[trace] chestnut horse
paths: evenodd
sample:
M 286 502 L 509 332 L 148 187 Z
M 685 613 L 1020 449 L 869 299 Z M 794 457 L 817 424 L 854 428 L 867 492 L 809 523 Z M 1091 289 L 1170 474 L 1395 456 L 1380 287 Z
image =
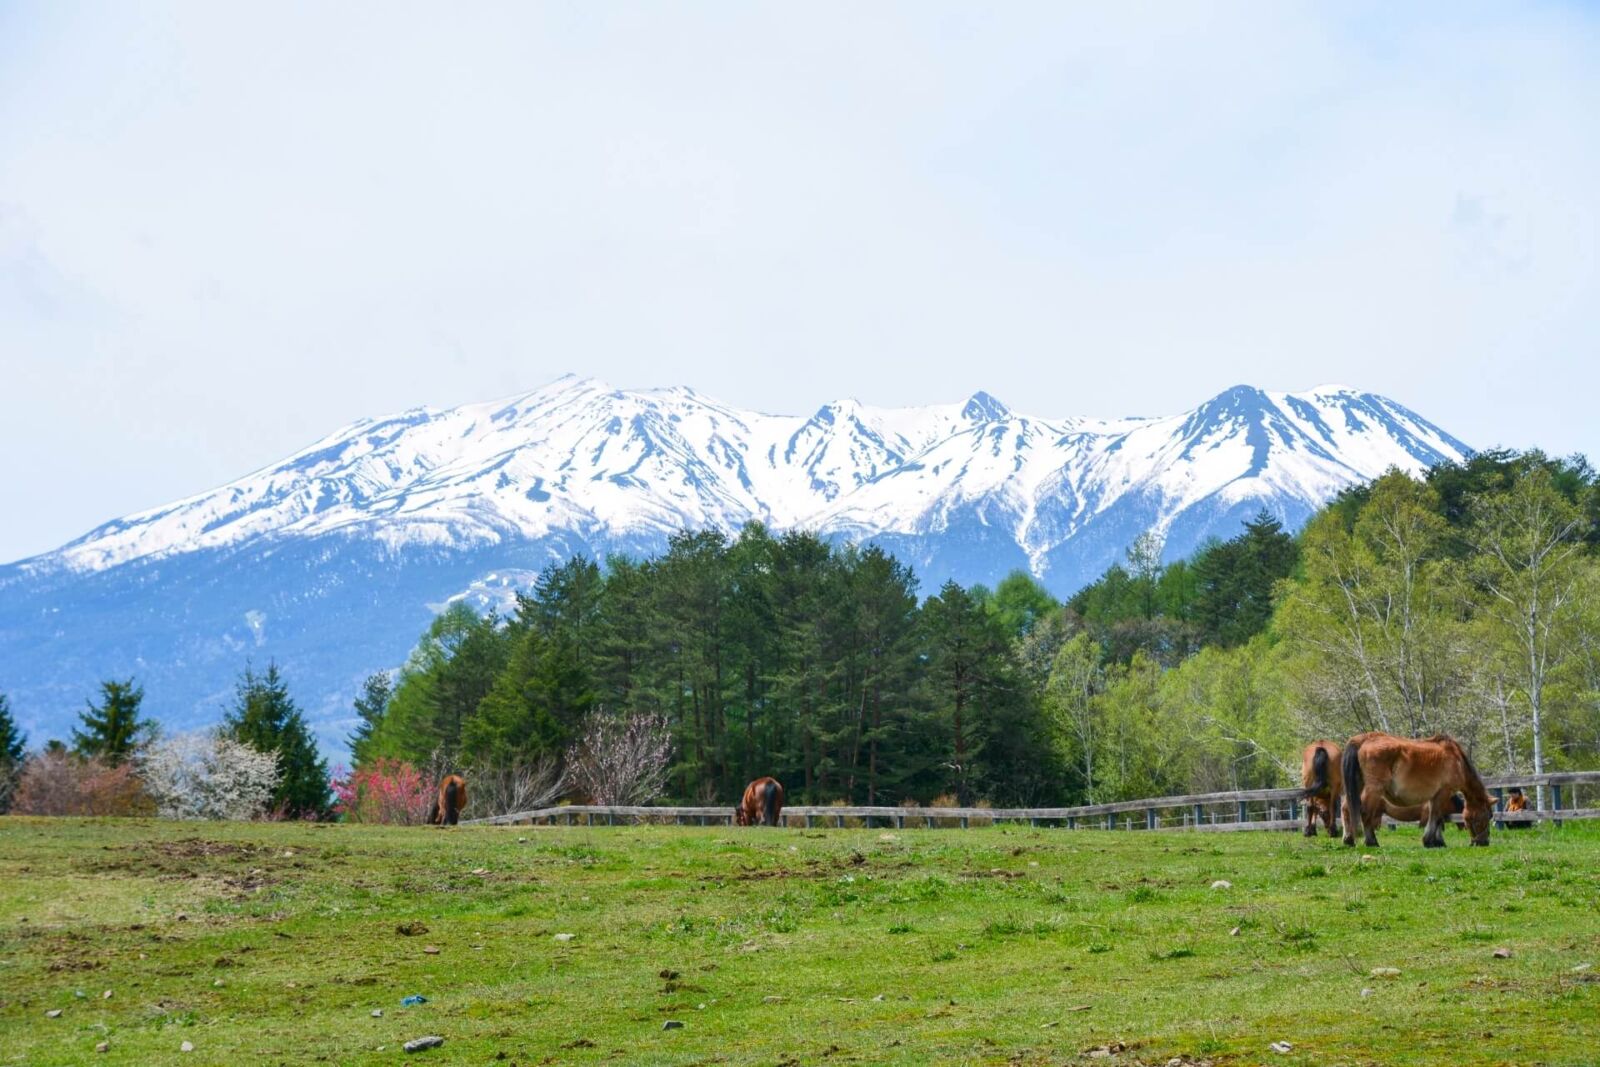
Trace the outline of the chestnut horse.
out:
M 773 777 L 762 777 L 751 782 L 745 789 L 740 806 L 734 810 L 738 826 L 760 825 L 765 826 L 779 826 L 779 818 L 785 799 L 783 787 Z
M 1320 815 L 1329 837 L 1337 836 L 1334 823 L 1343 792 L 1343 783 L 1340 764 L 1341 748 L 1335 741 L 1318 739 L 1307 746 L 1302 755 L 1302 780 L 1306 814 L 1305 837 L 1316 837 L 1316 821 Z
M 1454 807 L 1454 793 L 1464 796 L 1463 821 L 1474 845 L 1487 845 L 1494 804 L 1467 753 L 1454 739 L 1442 734 L 1424 739 L 1404 739 L 1376 731 L 1351 737 L 1343 753 L 1341 771 L 1346 791 L 1343 806 L 1345 844 L 1354 846 L 1356 833 L 1362 831 L 1368 848 L 1379 845 L 1374 831 L 1389 804 L 1399 808 L 1417 806 L 1426 821 L 1423 839 L 1424 847 L 1445 847 L 1442 825 Z
M 437 797 L 431 805 L 427 821 L 431 825 L 458 825 L 460 814 L 467 804 L 467 792 L 464 780 L 460 775 L 450 774 L 441 779 Z
M 1306 821 L 1304 836 L 1316 837 L 1316 821 L 1320 817 L 1330 837 L 1338 836 L 1334 825 L 1341 809 L 1344 791 L 1341 767 L 1341 748 L 1336 742 L 1324 739 L 1311 742 L 1302 753 L 1302 797 L 1306 803 Z M 1399 805 L 1385 798 L 1384 814 L 1399 823 L 1414 822 L 1425 823 L 1428 816 L 1428 805 Z M 1453 797 L 1452 812 L 1459 814 L 1463 809 L 1461 797 Z

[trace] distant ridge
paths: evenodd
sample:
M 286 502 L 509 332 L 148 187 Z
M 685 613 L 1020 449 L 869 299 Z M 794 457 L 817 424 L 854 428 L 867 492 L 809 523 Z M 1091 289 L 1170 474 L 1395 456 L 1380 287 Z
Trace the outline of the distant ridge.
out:
M 984 391 L 955 404 L 881 409 L 842 399 L 800 416 L 738 410 L 684 387 L 621 391 L 594 379 L 567 376 L 522 396 L 448 409 L 423 408 L 351 424 L 278 463 L 216 489 L 105 524 L 55 551 L 0 568 L 0 682 L 34 733 L 59 734 L 96 678 L 138 673 L 173 724 L 210 721 L 245 656 L 278 658 L 331 741 L 343 703 L 367 670 L 397 665 L 436 608 L 456 596 L 502 602 L 545 563 L 575 553 L 653 553 L 681 527 L 735 530 L 749 521 L 882 545 L 916 567 L 926 593 L 947 579 L 991 582 L 1022 566 L 1063 595 L 1096 576 L 1145 529 L 1159 532 L 1169 558 L 1186 555 L 1210 535 L 1231 536 L 1242 521 L 1264 507 L 1293 528 L 1339 490 L 1395 467 L 1412 471 L 1470 454 L 1465 444 L 1393 400 L 1337 385 L 1288 394 L 1238 385 L 1181 414 L 1143 419 L 1025 416 Z

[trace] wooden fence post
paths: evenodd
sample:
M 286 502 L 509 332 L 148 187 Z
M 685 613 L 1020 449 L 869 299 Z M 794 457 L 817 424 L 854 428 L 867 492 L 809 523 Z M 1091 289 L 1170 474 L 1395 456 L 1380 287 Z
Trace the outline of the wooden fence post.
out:
M 1242 824 L 1247 823 L 1247 803 L 1241 800 L 1238 804 L 1238 822 Z
M 1559 813 L 1562 808 L 1562 797 L 1561 786 L 1558 784 L 1551 784 L 1552 808 L 1554 812 Z M 1559 828 L 1562 824 L 1562 820 L 1557 816 L 1554 820 L 1554 824 Z
M 1156 829 L 1158 824 L 1156 813 L 1156 809 L 1152 808 L 1145 809 L 1146 817 L 1146 829 Z

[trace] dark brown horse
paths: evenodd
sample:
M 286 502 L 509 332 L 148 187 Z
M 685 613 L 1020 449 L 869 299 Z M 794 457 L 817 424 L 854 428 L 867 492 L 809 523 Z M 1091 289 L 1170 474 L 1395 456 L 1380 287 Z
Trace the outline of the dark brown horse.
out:
M 1467 753 L 1454 739 L 1442 734 L 1424 739 L 1406 739 L 1379 732 L 1368 732 L 1351 738 L 1342 754 L 1341 770 L 1346 792 L 1343 806 L 1345 844 L 1354 846 L 1356 833 L 1364 831 L 1364 842 L 1369 848 L 1379 845 L 1374 832 L 1387 808 L 1417 807 L 1426 824 L 1423 836 L 1424 847 L 1444 847 L 1443 823 L 1454 808 L 1454 794 L 1463 795 L 1463 821 L 1474 845 L 1487 845 L 1494 804 Z
M 467 793 L 465 781 L 460 775 L 451 774 L 446 776 L 441 780 L 437 796 L 430 808 L 427 822 L 431 825 L 457 825 L 462 811 L 467 803 Z
M 740 806 L 735 809 L 735 818 L 739 826 L 761 825 L 766 826 L 780 826 L 779 818 L 785 799 L 783 786 L 772 777 L 762 777 L 751 782 L 745 789 Z

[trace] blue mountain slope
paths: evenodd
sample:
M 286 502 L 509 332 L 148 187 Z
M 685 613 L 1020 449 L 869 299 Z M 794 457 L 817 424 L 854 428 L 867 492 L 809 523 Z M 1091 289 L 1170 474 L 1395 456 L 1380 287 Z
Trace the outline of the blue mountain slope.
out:
M 1340 488 L 1398 466 L 1412 470 L 1469 453 L 1466 445 L 1382 396 L 1334 387 L 1290 395 L 1237 386 L 1178 416 L 1148 419 L 1035 419 L 982 392 L 957 405 L 885 410 L 846 400 L 824 405 L 808 417 L 735 410 L 688 390 L 627 391 L 571 376 L 521 397 L 447 410 L 420 409 L 347 427 L 287 459 L 216 490 L 108 523 L 50 554 L 0 568 L 0 685 L 33 740 L 64 735 L 98 679 L 134 675 L 146 685 L 150 710 L 173 730 L 215 722 L 246 660 L 282 664 L 329 751 L 341 752 L 350 699 L 367 672 L 398 666 L 435 612 L 454 597 L 502 603 L 546 563 L 572 555 L 653 554 L 677 528 L 716 526 L 732 532 L 748 520 L 881 545 L 915 566 L 926 594 L 946 580 L 993 583 L 1015 568 L 1030 569 L 1063 596 L 1097 575 L 1147 529 L 1163 537 L 1168 558 L 1184 557 L 1208 536 L 1228 536 L 1263 506 L 1294 528 Z

